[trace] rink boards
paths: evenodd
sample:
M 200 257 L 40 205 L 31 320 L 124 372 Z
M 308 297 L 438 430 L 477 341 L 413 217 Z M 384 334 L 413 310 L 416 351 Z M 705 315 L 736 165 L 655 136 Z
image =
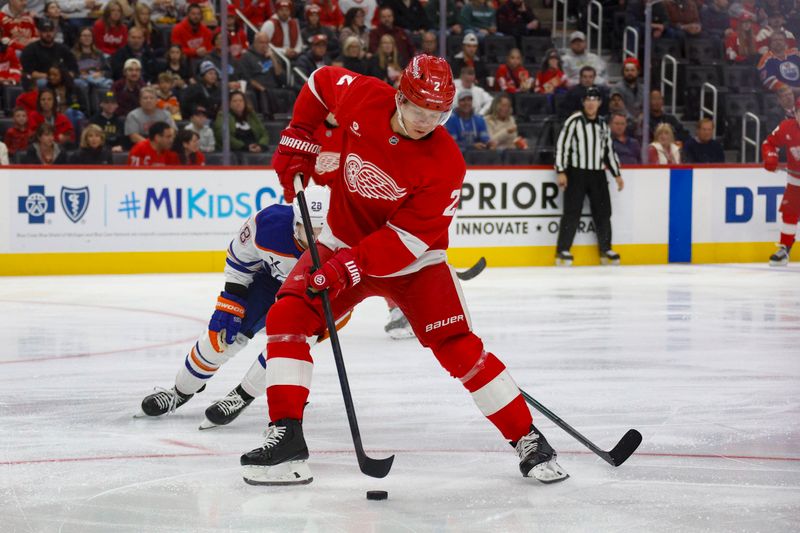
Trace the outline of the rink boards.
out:
M 0 172 L 0 201 L 5 207 L 0 214 L 0 275 L 220 271 L 224 263 L 224 250 L 244 220 L 260 209 L 283 199 L 277 177 L 271 170 L 247 168 L 205 169 L 105 169 L 69 167 L 24 169 L 4 167 Z M 629 168 L 624 170 L 625 189 L 620 193 L 611 179 L 613 241 L 625 264 L 659 264 L 671 262 L 763 262 L 774 251 L 780 228 L 779 206 L 785 181 L 785 173 L 768 173 L 756 165 L 695 168 Z M 491 266 L 552 265 L 562 204 L 553 169 L 477 168 L 468 170 L 455 222 L 450 227 L 450 261 L 457 267 L 468 267 L 483 255 Z M 573 249 L 577 265 L 598 263 L 594 228 L 587 202 Z

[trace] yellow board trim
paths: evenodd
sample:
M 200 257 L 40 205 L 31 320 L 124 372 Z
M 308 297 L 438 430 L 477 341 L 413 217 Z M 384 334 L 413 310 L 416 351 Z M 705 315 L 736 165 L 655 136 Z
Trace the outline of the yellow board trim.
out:
M 220 272 L 225 266 L 226 251 L 209 251 L 207 252 L 121 252 L 75 253 L 21 254 L 0 254 L 0 276 L 109 274 L 175 273 Z
M 486 258 L 488 266 L 497 267 L 553 266 L 555 259 L 555 246 L 532 246 L 530 247 L 500 247 L 452 248 L 448 250 L 448 260 L 455 268 L 467 268 L 471 266 L 482 256 Z M 635 245 L 615 245 L 614 250 L 618 252 L 622 258 L 622 263 L 627 265 L 660 264 L 668 263 L 668 244 L 637 244 Z M 572 246 L 571 251 L 575 258 L 574 264 L 578 266 L 600 265 L 598 249 L 595 245 Z
M 744 242 L 740 243 L 696 243 L 692 245 L 692 263 L 725 263 L 768 262 L 769 258 L 777 249 L 776 243 L 754 242 Z M 800 261 L 800 247 L 795 247 L 790 255 L 790 261 Z

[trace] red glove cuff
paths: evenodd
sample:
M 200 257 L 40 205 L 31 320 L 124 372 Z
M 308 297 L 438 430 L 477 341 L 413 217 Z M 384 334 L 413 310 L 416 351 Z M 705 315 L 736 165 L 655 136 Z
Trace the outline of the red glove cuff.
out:
M 776 152 L 767 152 L 764 156 L 764 168 L 769 171 L 774 171 L 777 169 L 779 160 Z

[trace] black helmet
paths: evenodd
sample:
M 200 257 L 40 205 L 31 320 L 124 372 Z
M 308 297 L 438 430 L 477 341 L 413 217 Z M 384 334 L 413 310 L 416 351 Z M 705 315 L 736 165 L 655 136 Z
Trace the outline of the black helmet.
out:
M 594 98 L 602 100 L 602 94 L 600 90 L 595 86 L 591 86 L 587 88 L 583 99 Z

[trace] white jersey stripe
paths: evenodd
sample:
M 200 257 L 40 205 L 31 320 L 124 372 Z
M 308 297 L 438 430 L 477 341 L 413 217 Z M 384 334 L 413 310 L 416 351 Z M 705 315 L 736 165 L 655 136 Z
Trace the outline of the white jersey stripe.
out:
M 411 252 L 414 257 L 419 258 L 424 252 L 428 250 L 429 245 L 414 235 L 388 222 L 387 226 L 396 232 L 404 246 Z
M 307 85 L 312 93 L 323 106 L 328 109 L 325 103 L 319 95 L 316 89 L 315 82 L 315 75 L 317 71 L 312 72 L 307 81 Z

